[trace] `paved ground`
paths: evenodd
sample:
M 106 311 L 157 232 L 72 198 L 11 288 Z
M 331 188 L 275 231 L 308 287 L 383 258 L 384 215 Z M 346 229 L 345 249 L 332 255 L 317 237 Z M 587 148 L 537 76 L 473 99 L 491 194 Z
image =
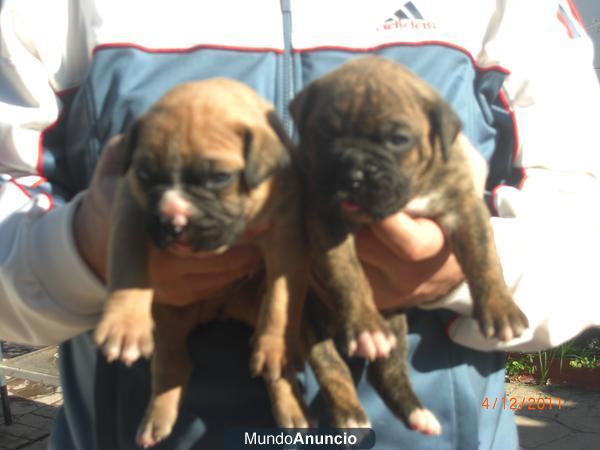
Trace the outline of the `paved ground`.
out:
M 588 391 L 572 387 L 538 386 L 533 386 L 514 384 L 506 384 L 508 404 L 512 403 L 520 411 L 515 411 L 517 415 L 521 448 L 527 450 L 532 449 L 555 450 L 595 450 L 600 449 L 600 391 Z M 535 405 L 530 407 L 526 406 L 530 398 L 536 399 Z
M 59 407 L 62 403 L 62 395 L 59 388 L 45 386 L 23 380 L 13 379 L 8 384 L 11 409 L 13 417 L 13 424 L 8 426 L 4 424 L 3 417 L 0 427 L 0 450 L 14 450 L 18 449 L 29 450 L 46 450 L 48 438 L 51 428 L 53 419 Z
M 600 392 L 587 391 L 571 387 L 546 387 L 515 384 L 506 384 L 506 400 L 498 399 L 493 405 L 493 399 L 489 399 L 488 408 L 498 408 L 513 409 L 517 416 L 521 446 L 523 450 L 537 449 L 550 450 L 595 450 L 600 448 Z M 60 390 L 21 380 L 11 380 L 9 387 L 14 424 L 10 426 L 0 425 L 0 450 L 42 450 L 46 448 L 53 418 L 62 400 Z

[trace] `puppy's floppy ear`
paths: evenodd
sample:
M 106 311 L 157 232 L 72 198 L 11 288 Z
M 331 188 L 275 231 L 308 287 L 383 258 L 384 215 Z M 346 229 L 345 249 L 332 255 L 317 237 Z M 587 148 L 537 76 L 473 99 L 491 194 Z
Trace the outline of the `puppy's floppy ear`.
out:
M 315 102 L 318 89 L 317 82 L 312 82 L 298 93 L 296 95 L 289 104 L 288 108 L 295 123 L 297 129 L 300 135 L 304 135 L 308 117 L 308 112 L 312 110 Z
M 141 126 L 141 119 L 138 119 L 131 124 L 127 129 L 120 144 L 121 150 L 124 154 L 123 155 L 121 170 L 121 174 L 124 175 L 128 170 L 131 165 L 133 159 L 133 155 L 137 146 L 140 128 Z
M 290 157 L 291 141 L 284 129 L 282 124 L 274 111 L 270 110 L 267 114 L 267 120 L 268 126 L 261 127 L 257 127 L 247 130 L 244 137 L 244 153 L 245 161 L 244 176 L 247 186 L 251 189 L 255 187 L 279 169 L 286 167 L 290 164 Z
M 442 97 L 436 97 L 431 106 L 429 115 L 431 127 L 430 132 L 430 141 L 433 148 L 441 151 L 444 161 L 448 161 L 450 147 L 451 147 L 461 129 L 461 123 L 460 119 L 449 104 Z

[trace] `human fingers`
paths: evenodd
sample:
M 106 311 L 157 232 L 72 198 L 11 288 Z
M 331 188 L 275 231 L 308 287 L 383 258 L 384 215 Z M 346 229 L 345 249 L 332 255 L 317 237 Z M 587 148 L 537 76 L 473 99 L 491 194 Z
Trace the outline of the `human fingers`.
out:
M 217 274 L 225 272 L 247 272 L 257 267 L 260 260 L 260 254 L 259 250 L 251 246 L 240 246 L 233 247 L 222 254 L 195 254 L 189 257 L 183 257 L 165 252 L 161 252 L 159 257 L 151 257 L 149 269 L 152 279 L 163 280 L 172 278 L 176 279 L 183 276 L 194 275 L 208 275 Z
M 153 284 L 154 294 L 154 299 L 157 303 L 166 304 L 173 306 L 185 306 L 209 299 L 223 291 L 224 287 L 229 286 L 246 275 L 246 272 L 226 272 L 208 275 L 193 275 L 183 276 L 178 279 L 160 280 Z
M 163 253 L 160 258 L 150 258 L 149 272 L 155 290 L 157 301 L 175 305 L 184 305 L 204 299 L 218 292 L 235 281 L 248 276 L 256 272 L 261 264 L 260 252 L 255 248 L 248 246 L 237 246 L 220 255 L 184 258 Z
M 425 218 L 414 218 L 405 213 L 400 212 L 372 225 L 371 228 L 375 237 L 399 257 L 414 261 L 426 259 L 433 257 L 443 249 L 446 243 L 445 236 L 441 228 L 435 221 Z
M 122 146 L 122 135 L 117 135 L 109 140 L 103 150 L 93 175 L 89 186 L 77 208 L 73 223 L 73 235 L 80 254 L 89 267 L 103 280 L 105 279 L 108 235 L 112 203 L 121 171 L 121 165 L 123 157 Z
M 440 256 L 421 262 L 402 262 L 386 269 L 363 262 L 363 266 L 373 290 L 374 299 L 379 309 L 385 310 L 409 307 L 427 303 L 447 294 L 463 280 L 464 276 L 454 256 L 450 255 Z
M 121 175 L 125 157 L 125 153 L 122 145 L 124 136 L 123 134 L 119 134 L 109 139 L 105 145 L 98 161 L 94 174 L 94 178 L 110 175 Z

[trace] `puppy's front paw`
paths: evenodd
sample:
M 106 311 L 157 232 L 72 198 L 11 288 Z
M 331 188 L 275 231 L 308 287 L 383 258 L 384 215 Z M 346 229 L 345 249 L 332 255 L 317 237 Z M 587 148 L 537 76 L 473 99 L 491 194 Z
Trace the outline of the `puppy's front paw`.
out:
M 330 406 L 331 422 L 334 428 L 371 428 L 371 424 L 364 410 L 360 404 L 347 401 L 349 399 L 336 399 L 336 402 Z
M 117 315 L 113 313 L 109 314 L 105 314 L 96 329 L 94 335 L 94 341 L 102 350 L 109 363 L 119 359 L 124 363 L 129 366 L 139 359 L 142 356 L 148 359 L 151 355 L 153 350 L 152 321 L 133 315 Z
M 290 378 L 283 377 L 271 382 L 267 381 L 267 388 L 269 392 L 275 420 L 278 426 L 282 428 L 307 428 L 311 425 L 307 417 L 301 398 L 297 393 Z
M 261 375 L 270 381 L 278 380 L 281 376 L 282 370 L 286 363 L 286 347 L 284 337 L 268 334 L 262 334 L 255 337 L 253 352 L 250 363 L 250 369 L 253 376 Z
M 432 436 L 441 435 L 442 428 L 439 422 L 433 413 L 427 409 L 423 408 L 418 408 L 409 413 L 408 422 L 410 428 L 423 434 Z
M 140 425 L 137 432 L 136 441 L 138 445 L 144 448 L 152 447 L 170 435 L 178 415 L 179 398 L 178 393 L 172 391 L 168 391 L 152 399 L 143 421 Z
M 390 329 L 387 323 L 377 311 L 367 309 L 360 315 L 344 324 L 346 331 L 346 340 L 349 355 L 366 358 L 372 361 L 377 358 L 388 357 L 391 351 L 396 345 L 396 338 Z
M 509 295 L 497 295 L 491 297 L 481 308 L 477 308 L 477 301 L 474 313 L 479 324 L 482 334 L 487 338 L 494 337 L 502 341 L 507 341 L 520 336 L 525 329 L 529 326 L 528 320 Z
M 134 297 L 123 299 L 123 293 L 118 291 L 110 298 L 103 316 L 94 333 L 94 341 L 101 349 L 109 362 L 120 360 L 128 366 L 132 364 L 141 356 L 149 358 L 153 350 L 153 323 L 150 311 L 141 304 L 136 304 L 138 299 Z M 139 301 L 144 302 L 144 298 Z

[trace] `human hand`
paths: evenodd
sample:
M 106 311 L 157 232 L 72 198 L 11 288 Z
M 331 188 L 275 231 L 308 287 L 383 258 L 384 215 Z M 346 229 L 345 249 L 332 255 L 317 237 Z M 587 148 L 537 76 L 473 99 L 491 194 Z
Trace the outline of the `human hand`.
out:
M 149 271 L 157 301 L 182 306 L 207 297 L 240 278 L 253 272 L 259 264 L 260 255 L 257 249 L 249 246 L 237 246 L 222 254 L 214 255 L 209 253 L 185 258 L 162 252 L 160 258 L 150 258 Z M 118 181 L 121 175 L 124 152 L 121 145 L 122 134 L 108 141 L 103 151 L 91 181 L 89 188 L 76 211 L 73 226 L 73 231 L 76 244 L 83 259 L 102 281 L 106 281 L 106 273 L 108 242 L 112 207 Z
M 401 211 L 367 228 L 360 229 L 356 241 L 358 255 L 373 289 L 375 300 L 379 308 L 383 310 L 392 308 L 414 306 L 428 302 L 446 294 L 463 280 L 464 276 L 440 226 L 435 221 L 424 218 L 414 218 Z

